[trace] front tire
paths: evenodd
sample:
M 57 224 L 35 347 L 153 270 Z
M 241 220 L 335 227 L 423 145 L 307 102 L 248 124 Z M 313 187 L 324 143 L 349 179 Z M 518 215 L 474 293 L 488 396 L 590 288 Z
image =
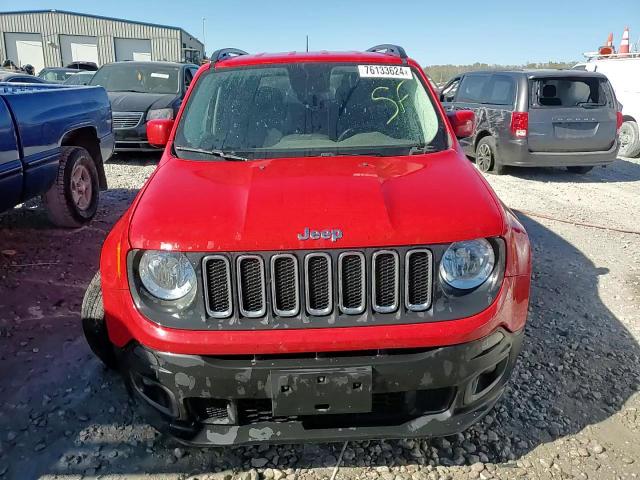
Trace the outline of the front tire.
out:
M 56 179 L 53 185 L 43 196 L 43 200 L 50 221 L 56 226 L 70 228 L 77 228 L 89 222 L 94 216 L 98 208 L 100 186 L 98 174 L 94 160 L 86 149 L 79 147 L 62 147 L 62 151 Z
M 637 157 L 640 152 L 640 129 L 638 125 L 635 121 L 624 121 L 619 132 L 619 140 L 620 144 L 619 155 L 631 158 Z
M 476 146 L 475 161 L 477 168 L 484 173 L 490 173 L 500 175 L 504 173 L 505 167 L 497 160 L 495 152 L 496 152 L 496 148 L 495 139 L 489 135 L 481 139 Z
M 85 293 L 81 309 L 81 315 L 83 331 L 88 344 L 95 355 L 110 369 L 117 369 L 117 361 L 113 345 L 109 339 L 104 314 L 103 298 L 102 296 L 100 271 L 94 276 Z

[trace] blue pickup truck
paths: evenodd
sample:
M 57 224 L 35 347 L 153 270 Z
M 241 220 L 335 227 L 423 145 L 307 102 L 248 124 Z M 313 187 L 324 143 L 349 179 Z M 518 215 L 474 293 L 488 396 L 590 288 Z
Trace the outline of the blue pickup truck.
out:
M 107 188 L 107 184 L 103 164 L 113 154 L 114 144 L 110 103 L 105 90 L 100 87 L 72 87 L 55 85 L 0 83 L 0 212 L 40 195 L 52 223 L 58 226 L 72 228 L 81 226 L 91 220 L 97 211 L 100 191 Z

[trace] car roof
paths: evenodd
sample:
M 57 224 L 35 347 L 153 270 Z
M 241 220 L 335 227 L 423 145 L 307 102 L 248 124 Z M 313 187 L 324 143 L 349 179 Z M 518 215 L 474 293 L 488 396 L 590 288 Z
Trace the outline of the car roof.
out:
M 42 71 L 53 71 L 72 72 L 77 72 L 81 70 L 75 68 L 59 67 L 46 67 L 41 70 Z
M 331 62 L 387 64 L 402 64 L 403 60 L 397 56 L 384 53 L 372 52 L 361 52 L 357 51 L 349 52 L 337 52 L 322 51 L 318 52 L 292 52 L 270 53 L 262 53 L 246 55 L 240 55 L 228 58 L 215 63 L 215 68 L 227 68 L 251 66 L 267 64 L 313 63 Z
M 597 77 L 606 78 L 606 76 L 601 73 L 569 69 L 523 69 L 521 70 L 487 70 L 466 72 L 460 75 L 485 74 L 503 74 L 517 76 L 525 75 L 528 78 L 538 78 L 543 77 L 547 78 L 552 77 L 565 77 L 569 76 L 574 77 Z
M 21 72 L 7 71 L 0 71 L 0 81 L 4 80 L 19 77 L 17 78 L 22 78 L 24 77 L 26 79 L 33 78 L 33 76 Z
M 156 66 L 171 66 L 175 67 L 188 66 L 198 66 L 194 64 L 187 64 L 179 62 L 159 61 L 116 61 L 118 62 L 113 62 L 103 65 L 104 66 L 115 65 L 119 65 L 124 64 L 136 66 L 143 66 L 147 65 Z

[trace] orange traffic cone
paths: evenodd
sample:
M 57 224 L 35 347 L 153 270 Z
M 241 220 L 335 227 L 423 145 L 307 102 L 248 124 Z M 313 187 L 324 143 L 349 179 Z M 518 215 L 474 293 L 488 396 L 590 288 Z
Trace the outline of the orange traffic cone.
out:
M 628 54 L 630 49 L 629 44 L 629 31 L 628 27 L 625 27 L 622 38 L 620 46 L 619 53 L 624 54 Z
M 607 47 L 613 47 L 613 33 L 609 33 L 608 38 L 606 44 Z

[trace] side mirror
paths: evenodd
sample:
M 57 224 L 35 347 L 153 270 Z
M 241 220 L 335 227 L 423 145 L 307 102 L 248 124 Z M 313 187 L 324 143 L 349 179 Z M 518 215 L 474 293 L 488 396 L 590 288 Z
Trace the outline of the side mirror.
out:
M 147 138 L 150 145 L 157 147 L 163 147 L 167 144 L 174 125 L 174 119 L 155 119 L 147 122 L 146 127 Z
M 475 122 L 475 115 L 473 111 L 469 110 L 458 110 L 456 111 L 448 112 L 447 115 L 453 129 L 454 133 L 458 139 L 472 136 L 474 132 Z

